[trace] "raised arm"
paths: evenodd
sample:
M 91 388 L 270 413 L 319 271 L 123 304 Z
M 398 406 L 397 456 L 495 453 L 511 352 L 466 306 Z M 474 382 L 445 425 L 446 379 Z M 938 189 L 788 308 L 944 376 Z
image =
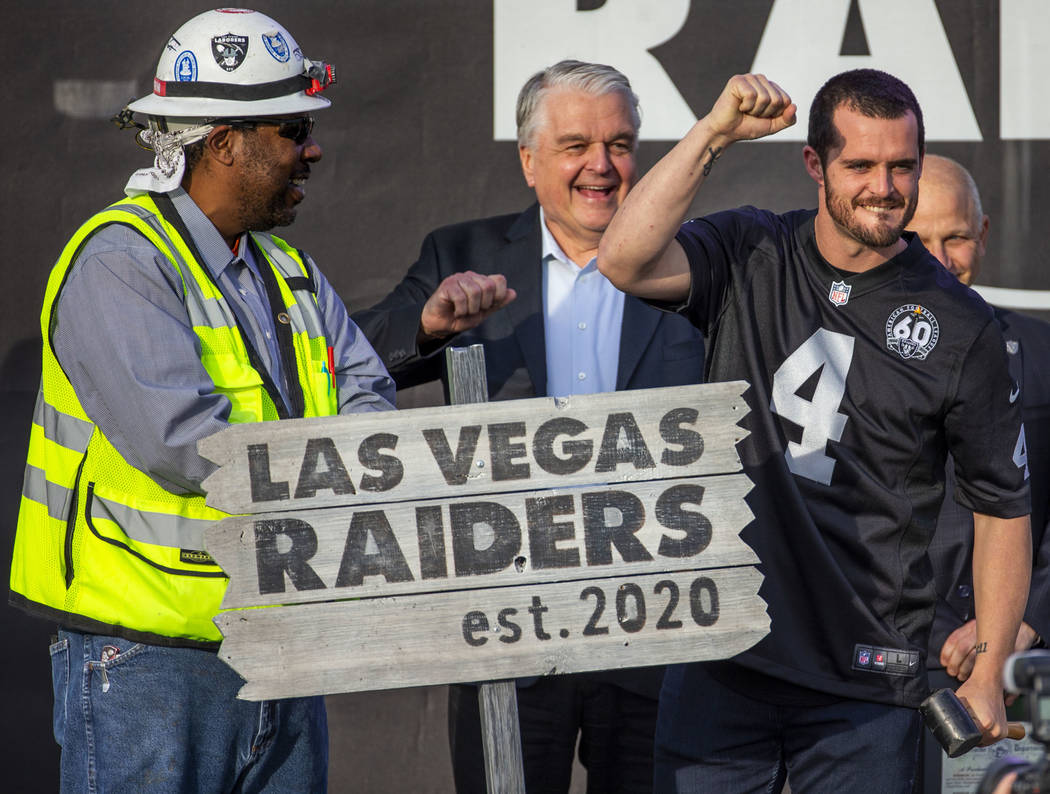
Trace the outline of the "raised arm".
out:
M 667 155 L 658 162 L 628 195 L 604 233 L 599 247 L 598 268 L 621 290 L 641 297 L 672 302 L 682 300 L 688 295 L 690 279 L 685 253 L 674 237 L 702 183 L 710 172 L 715 161 L 733 142 L 768 136 L 794 124 L 796 107 L 781 88 L 761 75 L 747 74 L 732 77 L 711 109 Z

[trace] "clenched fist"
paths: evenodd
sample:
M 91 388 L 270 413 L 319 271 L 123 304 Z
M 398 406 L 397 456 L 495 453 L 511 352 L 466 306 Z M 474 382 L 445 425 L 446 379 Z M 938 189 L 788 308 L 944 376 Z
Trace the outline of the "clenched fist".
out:
M 756 139 L 774 134 L 796 123 L 796 108 L 787 92 L 761 74 L 734 75 L 728 82 L 705 120 L 714 134 L 727 137 L 732 141 Z
M 508 288 L 505 277 L 498 274 L 487 276 L 469 270 L 449 276 L 443 280 L 424 305 L 420 320 L 420 335 L 424 338 L 443 338 L 477 326 L 488 316 L 507 305 L 517 297 L 514 289 Z

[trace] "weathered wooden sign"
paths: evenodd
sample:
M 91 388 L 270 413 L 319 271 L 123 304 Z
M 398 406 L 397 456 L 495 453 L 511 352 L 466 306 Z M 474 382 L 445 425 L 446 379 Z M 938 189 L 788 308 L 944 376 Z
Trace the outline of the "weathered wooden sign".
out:
M 743 381 L 554 399 L 549 398 L 236 426 L 201 442 L 201 453 L 222 466 L 205 484 L 210 505 L 236 514 L 207 530 L 206 548 L 231 577 L 222 612 L 216 620 L 225 637 L 220 654 L 247 680 L 240 697 L 257 699 L 460 682 L 724 658 L 751 647 L 769 631 L 755 554 L 738 536 L 752 516 L 744 500 L 751 484 L 741 471 L 734 444 L 747 433 L 736 424 L 746 413 Z
M 737 472 L 741 467 L 733 444 L 745 434 L 736 424 L 747 412 L 739 382 L 578 396 L 570 398 L 543 398 L 420 409 L 287 421 L 276 424 L 239 424 L 200 442 L 200 453 L 223 467 L 205 481 L 209 504 L 232 513 L 266 512 L 557 487 Z

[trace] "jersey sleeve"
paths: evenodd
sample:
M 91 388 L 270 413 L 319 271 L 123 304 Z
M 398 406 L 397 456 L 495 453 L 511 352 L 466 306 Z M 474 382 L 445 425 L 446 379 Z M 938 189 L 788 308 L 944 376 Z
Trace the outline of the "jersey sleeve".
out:
M 716 213 L 688 221 L 681 226 L 675 238 L 682 247 L 688 260 L 691 276 L 690 293 L 685 303 L 676 307 L 660 306 L 683 314 L 706 335 L 710 334 L 714 323 L 718 320 L 731 280 L 731 268 L 746 259 L 748 252 L 754 248 L 756 234 L 767 228 L 767 213 L 752 207 L 744 207 L 739 209 Z
M 948 409 L 945 425 L 947 443 L 954 460 L 957 480 L 956 501 L 972 511 L 1001 518 L 1016 517 L 1030 513 L 1030 497 L 1023 464 L 1017 457 L 1022 438 L 1021 406 L 1008 371 L 1004 342 L 998 324 L 988 321 L 969 350 L 962 364 L 954 400 Z

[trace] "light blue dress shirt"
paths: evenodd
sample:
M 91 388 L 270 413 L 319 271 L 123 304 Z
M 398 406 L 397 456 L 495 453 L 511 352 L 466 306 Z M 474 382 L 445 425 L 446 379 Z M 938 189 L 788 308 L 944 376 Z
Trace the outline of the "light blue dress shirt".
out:
M 548 396 L 563 396 L 614 391 L 616 387 L 624 300 L 624 293 L 615 288 L 596 267 L 596 258 L 592 258 L 583 269 L 575 264 L 563 251 L 547 227 L 541 207 L 540 217 L 541 223 L 543 266 L 544 321 Z

